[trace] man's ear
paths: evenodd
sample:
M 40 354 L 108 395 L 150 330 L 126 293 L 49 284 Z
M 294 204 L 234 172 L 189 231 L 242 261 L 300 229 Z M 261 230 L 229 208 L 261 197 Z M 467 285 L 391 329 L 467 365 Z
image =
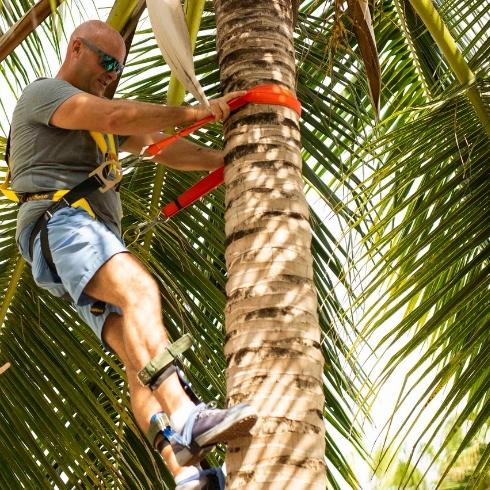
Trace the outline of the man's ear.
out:
M 74 54 L 79 55 L 81 50 L 81 46 L 82 44 L 80 40 L 79 39 L 75 39 L 72 41 L 71 50 Z

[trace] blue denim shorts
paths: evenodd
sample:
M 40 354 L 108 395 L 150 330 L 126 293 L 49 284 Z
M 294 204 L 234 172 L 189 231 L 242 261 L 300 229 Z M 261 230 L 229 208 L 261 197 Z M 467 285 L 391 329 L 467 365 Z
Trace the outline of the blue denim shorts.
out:
M 18 237 L 18 244 L 21 254 L 31 266 L 34 280 L 37 285 L 58 297 L 69 296 L 81 319 L 89 325 L 102 342 L 102 331 L 105 320 L 110 313 L 121 313 L 120 309 L 114 305 L 107 304 L 104 313 L 100 315 L 95 315 L 90 312 L 91 306 L 97 301 L 83 293 L 84 288 L 100 267 L 115 254 L 127 251 L 122 240 L 100 221 L 95 220 L 85 211 L 81 208 L 66 207 L 56 212 L 48 223 L 48 238 L 51 252 L 58 274 L 51 271 L 41 251 L 40 234 L 36 236 L 34 243 L 32 262 L 29 256 L 29 240 L 34 224 L 25 228 Z

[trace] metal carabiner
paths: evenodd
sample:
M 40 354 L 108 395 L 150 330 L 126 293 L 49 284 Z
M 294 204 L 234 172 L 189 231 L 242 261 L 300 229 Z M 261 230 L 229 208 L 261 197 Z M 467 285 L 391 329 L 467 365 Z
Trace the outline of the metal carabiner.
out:
M 110 189 L 116 186 L 122 179 L 123 175 L 121 167 L 117 160 L 109 159 L 111 160 L 106 160 L 89 174 L 89 177 L 92 177 L 93 175 L 97 175 L 103 184 L 99 189 L 100 192 L 105 193 Z
M 145 234 L 152 229 L 158 224 L 166 221 L 166 219 L 162 219 L 162 214 L 158 213 L 155 217 L 150 220 L 139 223 L 134 224 L 128 227 L 123 234 L 123 239 L 127 246 L 134 244 L 141 236 Z

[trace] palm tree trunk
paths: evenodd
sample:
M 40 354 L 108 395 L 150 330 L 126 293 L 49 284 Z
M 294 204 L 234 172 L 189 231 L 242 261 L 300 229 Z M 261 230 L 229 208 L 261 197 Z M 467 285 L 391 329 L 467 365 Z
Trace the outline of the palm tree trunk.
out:
M 310 247 L 311 237 L 308 208 L 303 190 L 298 117 L 293 111 L 282 107 L 249 105 L 227 121 L 225 128 L 227 151 L 225 174 L 226 198 L 226 259 L 228 271 L 226 323 L 227 391 L 230 404 L 246 401 L 258 408 L 260 418 L 250 439 L 242 439 L 229 447 L 226 464 L 229 474 L 227 488 L 266 489 L 324 490 L 326 486 L 322 375 L 323 365 Z M 215 0 L 220 77 L 224 92 L 248 88 L 260 83 L 277 83 L 294 91 L 295 73 L 292 2 L 288 0 Z

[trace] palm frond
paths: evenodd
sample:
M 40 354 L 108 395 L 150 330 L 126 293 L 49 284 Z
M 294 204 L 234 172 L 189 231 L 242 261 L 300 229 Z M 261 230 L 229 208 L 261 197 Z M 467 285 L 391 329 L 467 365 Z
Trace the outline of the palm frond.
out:
M 462 443 L 450 465 L 485 423 L 489 371 L 486 346 L 488 342 L 488 267 L 490 222 L 487 207 L 489 191 L 487 175 L 487 163 L 490 156 L 487 137 L 462 93 L 445 94 L 445 98 L 421 108 L 412 121 L 377 140 L 377 155 L 382 164 L 366 186 L 370 195 L 380 192 L 383 197 L 374 207 L 379 218 L 366 236 L 366 243 L 371 243 L 368 252 L 373 261 L 372 278 L 362 297 L 373 305 L 366 309 L 363 321 L 368 335 L 378 331 L 394 315 L 402 313 L 401 319 L 387 329 L 376 349 L 394 352 L 386 363 L 383 377 L 388 377 L 403 362 L 419 352 L 405 378 L 405 388 L 395 412 L 404 404 L 414 403 L 404 424 L 405 430 L 394 435 L 399 441 L 405 437 L 428 407 L 433 407 L 434 415 L 421 432 L 430 442 L 423 442 L 422 455 L 439 432 L 450 413 L 460 413 L 450 432 L 455 430 L 474 417 L 468 436 Z M 489 83 L 482 79 L 478 87 L 488 101 Z M 409 402 L 418 386 L 427 386 L 416 402 Z M 479 468 L 480 476 L 488 470 L 488 461 Z M 448 435 L 435 456 L 439 455 L 450 439 Z M 386 151 L 397 140 L 396 152 Z

